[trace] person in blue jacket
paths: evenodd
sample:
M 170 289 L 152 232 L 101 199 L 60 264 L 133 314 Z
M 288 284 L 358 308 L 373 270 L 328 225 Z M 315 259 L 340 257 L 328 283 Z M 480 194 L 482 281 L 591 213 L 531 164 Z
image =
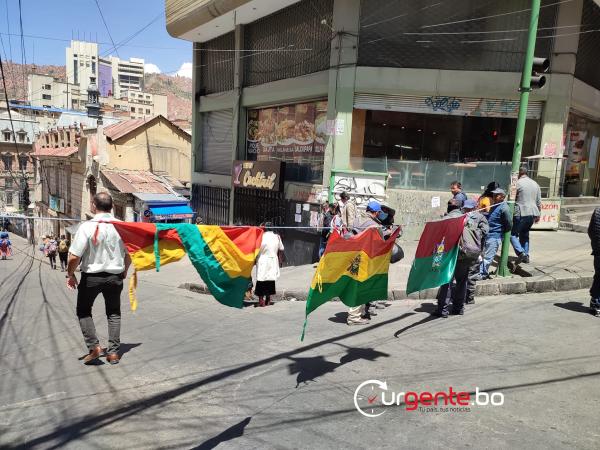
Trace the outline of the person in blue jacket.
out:
M 503 237 L 505 233 L 510 231 L 512 227 L 512 222 L 508 205 L 505 200 L 506 192 L 502 189 L 498 188 L 492 191 L 493 199 L 493 203 L 488 217 L 489 231 L 486 238 L 483 254 L 483 260 L 480 269 L 480 279 L 485 279 L 489 278 L 489 268 L 498 250 L 501 246 Z

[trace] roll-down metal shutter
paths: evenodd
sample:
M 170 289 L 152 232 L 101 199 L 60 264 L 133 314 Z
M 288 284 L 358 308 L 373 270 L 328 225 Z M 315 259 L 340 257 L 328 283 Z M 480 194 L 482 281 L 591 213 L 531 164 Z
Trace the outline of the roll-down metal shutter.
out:
M 355 93 L 354 100 L 354 107 L 358 109 L 379 110 L 433 114 L 459 115 L 463 116 L 500 117 L 517 118 L 520 100 L 508 99 L 473 98 L 446 96 L 411 96 Z M 541 118 L 543 102 L 539 101 L 529 101 L 527 113 L 527 119 L 537 119 Z
M 201 151 L 202 157 L 202 172 L 228 175 L 231 173 L 232 155 L 232 144 L 233 110 L 229 109 L 203 113 L 202 130 L 202 147 Z

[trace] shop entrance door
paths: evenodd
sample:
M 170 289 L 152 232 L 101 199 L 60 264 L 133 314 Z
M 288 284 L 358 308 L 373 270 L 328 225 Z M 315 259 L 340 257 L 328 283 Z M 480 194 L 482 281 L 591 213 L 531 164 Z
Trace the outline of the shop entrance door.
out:
M 265 190 L 248 188 L 236 188 L 234 194 L 234 224 L 249 225 L 257 226 L 265 222 L 270 222 L 276 226 L 280 226 L 284 225 L 285 219 L 285 201 L 283 192 L 273 192 Z

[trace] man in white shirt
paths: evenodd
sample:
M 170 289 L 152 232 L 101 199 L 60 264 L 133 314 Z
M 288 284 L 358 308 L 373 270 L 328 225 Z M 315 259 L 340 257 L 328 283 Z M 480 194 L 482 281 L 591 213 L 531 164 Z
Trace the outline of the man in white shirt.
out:
M 107 361 L 111 364 L 117 364 L 120 358 L 119 354 L 121 317 L 120 308 L 120 297 L 123 287 L 123 281 L 131 264 L 131 260 L 119 235 L 113 225 L 101 222 L 117 221 L 111 214 L 113 204 L 112 197 L 107 193 L 103 192 L 95 195 L 93 201 L 94 217 L 91 221 L 83 222 L 77 231 L 69 250 L 67 285 L 70 289 L 78 289 L 77 302 L 77 314 L 82 332 L 89 352 L 84 359 L 84 364 L 90 364 L 104 354 L 98 340 L 92 316 L 92 306 L 97 296 L 102 293 L 104 298 L 108 325 L 109 344 L 107 350 Z M 74 273 L 78 265 L 81 265 L 81 279 L 79 283 Z

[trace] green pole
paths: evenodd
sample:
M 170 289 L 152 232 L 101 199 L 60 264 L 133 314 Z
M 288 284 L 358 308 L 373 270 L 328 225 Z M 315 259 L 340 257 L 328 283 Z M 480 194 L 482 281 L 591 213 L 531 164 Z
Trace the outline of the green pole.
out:
M 531 7 L 531 14 L 528 35 L 527 46 L 522 73 L 520 88 L 520 104 L 514 145 L 511 172 L 511 188 L 509 191 L 509 199 L 515 201 L 510 192 L 514 193 L 521 157 L 524 132 L 526 123 L 528 103 L 531 84 L 531 77 L 538 24 L 539 13 L 540 9 L 540 0 L 532 0 Z M 498 275 L 503 277 L 511 275 L 507 266 L 510 244 L 510 232 L 504 234 L 501 254 L 501 258 L 498 270 Z M 509 203 L 510 215 L 512 220 L 514 209 L 514 203 Z
M 333 203 L 334 201 L 334 193 L 333 193 L 335 181 L 335 171 L 332 169 L 330 174 L 328 199 L 329 203 Z

